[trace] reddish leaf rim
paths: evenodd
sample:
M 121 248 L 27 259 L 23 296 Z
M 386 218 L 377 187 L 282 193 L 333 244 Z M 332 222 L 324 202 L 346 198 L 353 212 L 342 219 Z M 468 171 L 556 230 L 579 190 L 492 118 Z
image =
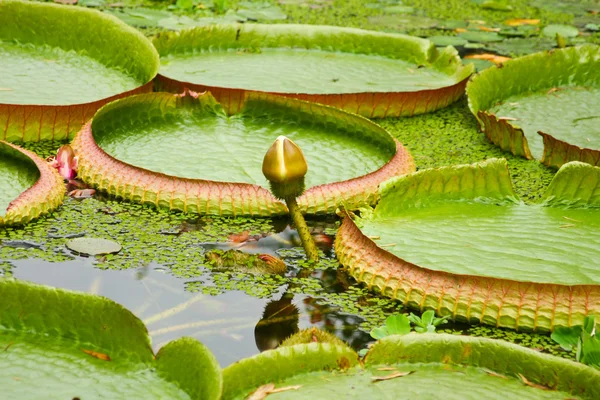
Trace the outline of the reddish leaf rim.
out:
M 153 92 L 153 82 L 151 81 L 139 87 L 104 99 L 92 102 L 62 106 L 40 105 L 20 105 L 0 103 L 0 129 L 2 129 L 2 139 L 11 142 L 35 142 L 43 140 L 63 140 L 72 138 L 79 129 L 103 106 L 115 100 L 137 94 Z M 20 131 L 20 134 L 9 133 L 9 131 Z
M 293 94 L 277 92 L 264 92 L 240 89 L 201 85 L 178 81 L 158 74 L 156 78 L 157 89 L 175 93 L 180 93 L 186 90 L 201 92 L 210 91 L 221 104 L 227 104 L 230 113 L 238 113 L 243 105 L 245 95 L 260 94 L 277 95 L 321 104 L 337 108 L 369 118 L 406 117 L 435 111 L 445 107 L 457 101 L 464 93 L 469 77 L 453 85 L 437 89 L 432 89 L 410 92 L 373 93 L 369 92 L 345 94 L 326 94 L 322 95 L 306 94 Z
M 557 326 L 581 325 L 585 316 L 591 314 L 600 315 L 600 285 L 576 285 L 570 286 L 516 281 L 505 279 L 456 274 L 428 269 L 408 262 L 377 246 L 375 242 L 364 235 L 352 219 L 346 215 L 336 236 L 335 250 L 340 262 L 358 282 L 363 282 L 369 289 L 376 288 L 384 295 L 400 301 L 414 308 L 435 310 L 437 314 L 450 316 L 454 319 L 471 323 L 475 322 L 518 330 L 550 331 Z
M 4 217 L 0 217 L 0 226 L 7 225 L 17 225 L 26 223 L 44 214 L 48 213 L 59 206 L 62 202 L 66 191 L 62 178 L 54 168 L 34 153 L 13 144 L 0 140 L 0 146 L 8 148 L 18 152 L 33 161 L 41 175 L 36 182 L 28 189 L 23 192 L 9 204 Z
M 182 178 L 152 171 L 118 160 L 101 149 L 94 140 L 91 120 L 83 128 L 76 136 L 72 145 L 79 159 L 78 174 L 83 180 L 100 190 L 127 200 L 187 212 L 238 216 L 243 215 L 266 216 L 286 214 L 288 210 L 285 204 L 274 197 L 267 189 L 253 184 Z M 339 206 L 349 209 L 354 209 L 366 204 L 373 204 L 377 201 L 379 184 L 391 177 L 415 171 L 413 159 L 407 149 L 394 138 L 396 153 L 385 165 L 374 171 L 358 177 L 343 181 L 320 185 L 307 189 L 303 195 L 298 198 L 298 203 L 303 213 L 316 214 L 334 213 Z M 300 107 L 324 107 L 334 114 L 348 116 L 348 113 L 335 108 L 294 99 L 263 93 L 243 93 L 239 108 L 241 110 L 246 100 L 253 99 L 278 103 L 292 103 Z M 208 92 L 198 93 L 186 91 L 183 95 L 160 93 L 155 94 L 173 97 L 181 97 L 187 95 L 197 98 L 212 95 Z M 384 129 L 358 115 L 351 115 L 378 129 Z

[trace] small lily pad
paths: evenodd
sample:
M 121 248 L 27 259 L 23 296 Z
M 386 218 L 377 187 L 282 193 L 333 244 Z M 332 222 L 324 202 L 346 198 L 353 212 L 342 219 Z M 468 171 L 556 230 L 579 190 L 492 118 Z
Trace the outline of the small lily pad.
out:
M 481 71 L 487 68 L 494 66 L 494 63 L 491 62 L 487 60 L 479 59 L 466 59 L 462 62 L 466 65 L 469 64 L 474 64 L 477 72 Z
M 434 36 L 427 38 L 437 46 L 463 46 L 467 44 L 468 40 L 460 37 L 454 36 L 448 36 L 445 35 L 441 36 Z
M 67 248 L 80 254 L 91 255 L 93 256 L 100 255 L 117 253 L 123 248 L 119 243 L 106 239 L 98 238 L 82 237 L 69 240 L 66 244 Z
M 558 34 L 564 37 L 575 37 L 579 35 L 579 31 L 576 27 L 568 25 L 563 25 L 555 24 L 553 25 L 548 25 L 542 30 L 542 34 L 547 37 L 551 37 L 553 38 Z
M 463 39 L 474 42 L 499 42 L 505 39 L 502 36 L 495 32 L 477 31 L 468 31 L 466 32 L 462 32 L 458 35 Z

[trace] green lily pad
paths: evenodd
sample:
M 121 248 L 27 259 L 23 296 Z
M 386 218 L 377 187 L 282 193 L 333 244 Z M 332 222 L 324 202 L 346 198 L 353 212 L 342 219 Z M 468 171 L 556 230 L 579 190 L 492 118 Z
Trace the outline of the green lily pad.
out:
M 472 42 L 484 42 L 482 43 L 499 42 L 505 39 L 502 36 L 495 32 L 477 31 L 468 31 L 459 33 L 459 37 Z
M 82 293 L 72 292 L 10 279 L 0 279 L 0 295 L 4 299 L 0 307 L 0 345 L 4 350 L 0 365 L 0 382 L 5 398 L 59 398 L 63 399 L 90 398 L 132 399 L 144 393 L 144 399 L 219 399 L 221 391 L 221 371 L 213 355 L 202 344 L 191 338 L 183 338 L 167 344 L 154 357 L 147 332 L 142 322 L 126 309 L 105 298 Z
M 510 38 L 500 42 L 492 43 L 486 46 L 486 48 L 499 54 L 514 57 L 518 57 L 529 54 L 546 50 L 550 50 L 554 48 L 556 44 L 556 40 L 542 37 L 532 37 L 528 38 Z
M 598 165 L 600 161 L 600 130 L 598 124 L 600 113 L 596 105 L 600 99 L 600 47 L 591 45 L 575 47 L 534 54 L 507 62 L 502 68 L 490 68 L 473 79 L 468 86 L 469 107 L 477 117 L 488 138 L 503 149 L 528 158 L 541 158 L 544 164 L 559 167 L 566 162 L 576 160 Z
M 170 12 L 166 11 L 140 7 L 135 8 L 121 8 L 123 9 L 106 10 L 105 12 L 118 18 L 129 25 L 142 28 L 158 27 L 161 20 L 169 18 L 173 16 Z
M 564 37 L 575 37 L 579 35 L 579 31 L 576 27 L 568 25 L 562 25 L 557 24 L 553 25 L 547 25 L 542 31 L 542 35 L 554 38 L 558 34 Z
M 62 179 L 54 169 L 46 162 L 33 153 L 11 144 L 0 141 L 0 226 L 7 225 L 19 225 L 27 222 L 58 207 L 62 202 L 65 192 L 65 188 Z
M 460 37 L 454 36 L 434 36 L 427 38 L 437 46 L 463 46 L 469 42 L 465 39 Z
M 470 63 L 474 65 L 475 65 L 476 69 L 478 72 L 491 67 L 495 65 L 495 64 L 490 61 L 486 60 L 478 59 L 465 59 L 463 64 L 468 64 Z
M 115 98 L 138 92 L 151 90 L 149 83 L 158 70 L 158 57 L 150 42 L 141 34 L 113 17 L 94 10 L 81 7 L 63 7 L 55 4 L 7 0 L 0 4 L 0 106 L 0 140 L 17 141 L 62 140 L 74 133 L 99 107 Z
M 380 187 L 381 199 L 371 216 L 359 219 L 360 235 L 356 233 L 356 226 L 349 218 L 345 219 L 336 244 L 336 254 L 357 280 L 379 287 L 383 293 L 420 307 L 432 307 L 442 314 L 469 321 L 474 320 L 509 328 L 543 329 L 580 324 L 586 314 L 600 315 L 600 302 L 593 300 L 600 296 L 600 268 L 593 262 L 600 254 L 600 198 L 597 194 L 600 187 L 600 168 L 577 162 L 567 164 L 559 171 L 539 204 L 526 205 L 519 201 L 512 188 L 505 160 L 491 160 L 478 164 L 428 170 L 389 180 Z M 360 259 L 355 259 L 355 246 L 364 248 Z M 368 237 L 378 238 L 374 243 Z
M 102 109 L 78 135 L 73 144 L 79 159 L 78 174 L 83 180 L 99 189 L 130 200 L 189 212 L 237 215 L 269 215 L 286 213 L 286 206 L 269 194 L 267 181 L 261 169 L 264 154 L 278 136 L 286 135 L 302 148 L 308 163 L 308 172 L 305 179 L 307 190 L 298 200 L 301 208 L 308 213 L 332 213 L 340 205 L 350 209 L 376 201 L 376 186 L 387 178 L 414 170 L 412 159 L 406 150 L 383 129 L 364 118 L 332 108 L 283 97 L 249 93 L 235 103 L 219 105 L 209 93 L 180 95 L 158 93 L 133 97 L 114 102 Z
M 241 91 L 256 91 L 282 94 L 333 106 L 370 117 L 400 116 L 417 114 L 436 110 L 456 100 L 472 69 L 461 65 L 455 49 L 447 48 L 440 52 L 427 40 L 413 37 L 345 28 L 317 26 L 244 24 L 246 25 L 221 25 L 162 35 L 153 41 L 161 56 L 159 86 L 167 91 L 180 92 L 187 88 L 200 92 L 208 89 L 220 102 L 227 103 L 232 96 L 238 97 Z
M 447 399 L 504 399 L 508 396 L 521 399 L 539 399 L 592 398 L 600 392 L 593 385 L 600 381 L 600 373 L 595 369 L 559 358 L 540 354 L 534 351 L 500 341 L 443 334 L 411 334 L 403 336 L 391 336 L 377 342 L 366 356 L 365 366 L 357 365 L 357 355 L 349 349 L 327 343 L 315 343 L 281 347 L 243 360 L 224 369 L 224 388 L 223 399 L 244 399 L 251 394 L 280 389 L 275 397 L 282 399 L 326 399 L 338 397 L 348 399 L 392 398 L 397 399 L 439 398 L 441 392 Z
M 407 15 L 401 14 L 394 14 L 390 15 L 373 16 L 368 18 L 369 24 L 373 25 L 380 28 L 384 28 L 385 30 L 404 33 L 412 30 L 421 29 L 430 29 L 436 27 L 438 23 L 438 21 L 434 19 L 422 16 Z
M 118 253 L 123 247 L 118 243 L 107 239 L 88 237 L 82 237 L 69 240 L 66 244 L 67 248 L 80 254 L 89 255 L 98 255 Z
M 251 9 L 241 9 L 237 10 L 237 14 L 250 20 L 257 21 L 272 21 L 285 20 L 287 16 L 279 7 L 275 6 L 264 7 Z

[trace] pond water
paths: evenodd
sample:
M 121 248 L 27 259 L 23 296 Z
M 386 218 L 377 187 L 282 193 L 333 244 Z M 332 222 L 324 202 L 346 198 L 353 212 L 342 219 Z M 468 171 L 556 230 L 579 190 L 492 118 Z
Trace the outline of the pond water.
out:
M 219 284 L 207 277 L 185 279 L 171 275 L 167 269 L 153 262 L 141 268 L 121 270 L 101 270 L 95 258 L 75 256 L 74 260 L 63 262 L 50 262 L 38 259 L 11 260 L 13 274 L 15 278 L 57 287 L 101 295 L 116 301 L 131 311 L 146 324 L 155 351 L 167 343 L 183 336 L 191 336 L 201 341 L 213 352 L 222 368 L 240 359 L 279 345 L 280 341 L 297 330 L 314 326 L 329 331 L 346 340 L 357 349 L 363 348 L 371 339 L 368 333 L 358 327 L 364 320 L 359 316 L 341 312 L 338 307 L 322 304 L 320 297 L 289 293 L 287 285 L 283 285 L 268 296 L 261 299 L 238 290 L 227 291 L 214 295 L 200 293 L 199 287 Z M 336 271 L 316 271 L 313 278 L 333 282 L 327 287 L 332 291 L 343 291 L 336 283 Z M 273 253 L 273 238 L 268 238 L 264 252 Z M 226 243 L 205 246 L 227 248 Z M 253 251 L 261 250 L 255 246 Z

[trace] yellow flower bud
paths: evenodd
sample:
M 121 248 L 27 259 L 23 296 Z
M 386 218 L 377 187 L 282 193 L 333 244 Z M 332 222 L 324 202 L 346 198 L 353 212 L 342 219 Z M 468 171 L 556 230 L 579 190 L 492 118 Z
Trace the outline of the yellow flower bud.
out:
M 272 183 L 278 183 L 282 184 L 296 181 L 302 178 L 306 175 L 308 168 L 306 160 L 300 147 L 291 140 L 284 136 L 279 136 L 267 151 L 263 161 L 262 170 L 265 177 Z

